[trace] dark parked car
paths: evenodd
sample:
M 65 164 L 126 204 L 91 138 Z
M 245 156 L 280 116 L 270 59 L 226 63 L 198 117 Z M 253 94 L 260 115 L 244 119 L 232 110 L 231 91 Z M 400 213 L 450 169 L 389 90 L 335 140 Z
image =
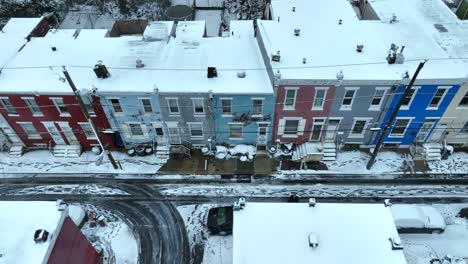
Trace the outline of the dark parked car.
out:
M 232 234 L 233 224 L 233 209 L 232 205 L 227 207 L 218 207 L 210 209 L 208 215 L 208 230 L 211 235 L 228 235 Z

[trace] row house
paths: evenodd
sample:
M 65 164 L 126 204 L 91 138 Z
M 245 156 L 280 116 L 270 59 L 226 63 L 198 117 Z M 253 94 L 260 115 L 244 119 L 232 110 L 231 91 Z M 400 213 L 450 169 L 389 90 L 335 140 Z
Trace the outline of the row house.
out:
M 466 147 L 468 143 L 468 83 L 466 83 L 460 87 L 458 92 L 455 95 L 437 124 L 434 128 L 438 131 L 442 131 L 445 135 L 444 139 L 447 144 Z M 436 139 L 440 141 L 440 138 Z
M 458 129 L 447 129 L 449 122 L 438 122 L 442 119 L 456 119 L 457 113 L 450 109 L 460 110 L 465 92 L 458 88 L 466 82 L 466 62 L 454 59 L 450 57 L 466 57 L 466 50 L 461 43 L 465 43 L 466 35 L 456 27 L 462 26 L 444 4 L 432 1 L 439 16 L 430 16 L 419 8 L 424 1 L 404 2 L 389 5 L 389 0 L 372 1 L 376 17 L 383 22 L 369 21 L 357 14 L 350 3 L 337 0 L 324 4 L 307 1 L 276 1 L 271 2 L 272 20 L 260 20 L 253 23 L 257 33 L 257 38 L 271 82 L 277 92 L 273 138 L 276 142 L 297 144 L 292 160 L 335 160 L 336 148 L 345 145 L 372 148 L 402 95 L 422 58 L 429 59 L 420 73 L 409 97 L 403 100 L 403 105 L 384 139 L 386 146 L 408 147 L 413 145 L 444 141 L 452 130 L 451 143 L 455 137 L 462 138 L 464 124 L 457 124 Z M 460 40 L 444 46 L 439 44 L 447 33 L 433 25 L 445 22 L 454 22 L 453 31 L 450 23 L 444 26 L 454 39 Z M 429 58 L 447 58 L 432 61 Z M 410 24 L 398 23 L 400 19 Z M 444 147 L 440 144 L 436 144 L 440 149 Z M 391 15 L 397 13 L 398 19 Z M 414 17 L 422 18 L 415 21 Z

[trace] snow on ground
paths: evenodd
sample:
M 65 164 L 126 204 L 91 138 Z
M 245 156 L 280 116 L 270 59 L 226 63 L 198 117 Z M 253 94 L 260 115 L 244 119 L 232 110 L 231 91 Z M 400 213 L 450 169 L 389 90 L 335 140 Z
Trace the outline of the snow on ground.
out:
M 468 204 L 432 204 L 444 217 L 447 225 L 445 231 L 440 234 L 401 234 L 400 236 L 405 247 L 405 254 L 408 264 L 427 264 L 433 258 L 442 258 L 447 254 L 458 257 L 462 257 L 468 260 L 468 220 L 456 217 L 456 216 L 460 209 L 468 207 Z
M 195 16 L 195 20 L 203 20 L 205 21 L 206 29 L 206 35 L 209 37 L 216 37 L 220 34 L 219 33 L 221 22 L 222 10 L 196 10 Z
M 84 224 L 82 231 L 93 244 L 101 246 L 104 250 L 106 258 L 104 263 L 127 264 L 138 264 L 138 248 L 137 241 L 130 229 L 123 219 L 113 213 L 102 208 L 99 208 L 89 204 L 85 205 L 83 205 L 88 214 L 92 211 L 96 212 L 97 216 L 101 215 L 105 217 L 106 221 L 106 225 L 103 227 L 98 224 L 96 227 L 91 227 L 89 221 Z
M 40 194 L 78 194 L 101 195 L 128 195 L 128 193 L 119 189 L 116 189 L 102 186 L 95 184 L 69 184 L 67 185 L 50 185 L 38 186 L 30 187 L 19 190 L 15 190 L 11 191 L 11 194 L 19 195 L 23 195 Z
M 232 236 L 213 236 L 209 235 L 206 224 L 207 224 L 208 212 L 210 208 L 216 207 L 222 205 L 210 204 L 205 204 L 201 205 L 186 205 L 176 207 L 184 220 L 188 234 L 192 258 L 191 259 L 191 263 L 213 264 L 232 264 Z
M 78 204 L 73 204 L 68 206 L 68 213 L 70 217 L 74 222 L 77 226 L 80 226 L 84 219 L 86 214 L 85 210 Z
M 445 173 L 468 173 L 468 153 L 464 152 L 455 152 L 455 153 L 450 156 L 449 156 L 447 160 L 436 161 L 432 161 L 428 162 L 430 168 L 432 172 Z
M 25 153 L 22 157 L 11 157 L 4 153 L 0 153 L 0 172 L 5 174 L 12 173 L 75 173 L 104 173 L 121 174 L 130 173 L 143 174 L 148 173 L 155 174 L 160 168 L 156 161 L 156 156 L 152 155 L 144 157 L 135 156 L 131 157 L 124 153 L 118 152 L 112 152 L 115 160 L 121 164 L 122 168 L 115 171 L 105 155 L 102 164 L 97 165 L 98 156 L 90 152 L 83 152 L 79 158 L 66 158 L 54 157 L 48 150 L 38 150 Z

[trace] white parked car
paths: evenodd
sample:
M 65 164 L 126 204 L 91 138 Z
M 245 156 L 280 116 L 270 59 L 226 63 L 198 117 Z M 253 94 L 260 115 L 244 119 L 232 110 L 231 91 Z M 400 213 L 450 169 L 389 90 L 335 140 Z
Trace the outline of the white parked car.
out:
M 446 224 L 444 219 L 440 213 L 434 208 L 430 206 L 420 205 L 392 205 L 391 210 L 397 229 L 400 233 L 440 233 L 444 231 Z

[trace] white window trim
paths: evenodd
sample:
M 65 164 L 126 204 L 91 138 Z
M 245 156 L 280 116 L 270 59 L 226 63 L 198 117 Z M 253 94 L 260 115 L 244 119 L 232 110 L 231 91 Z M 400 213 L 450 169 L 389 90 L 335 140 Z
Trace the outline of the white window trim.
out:
M 232 101 L 233 103 L 233 98 L 231 97 L 221 97 L 219 102 L 220 102 L 221 114 L 222 117 L 232 117 L 233 115 L 233 109 L 232 105 L 233 107 Z M 222 100 L 229 100 L 231 102 L 230 107 L 230 111 L 231 109 L 230 113 L 224 113 L 223 110 Z
M 263 117 L 264 108 L 265 102 L 265 98 L 259 97 L 253 97 L 255 98 L 251 98 L 252 104 L 252 117 Z M 254 105 L 253 106 L 254 100 L 258 100 L 262 101 L 261 112 L 261 114 L 255 114 L 253 113 Z
M 468 97 L 468 91 L 465 91 L 465 93 L 458 102 L 457 107 L 456 105 L 456 109 L 468 109 L 468 104 L 466 105 L 461 105 L 462 100 L 466 97 L 464 96 Z
M 21 97 L 21 98 L 26 104 L 31 112 L 33 116 L 37 117 L 44 116 L 41 109 L 40 109 L 39 105 L 35 99 L 35 97 Z M 38 113 L 33 111 L 31 106 L 28 101 L 29 100 L 34 100 L 34 103 L 35 101 L 37 107 L 38 107 L 40 112 Z
M 374 91 L 374 95 L 371 98 L 370 105 L 368 110 L 371 111 L 381 111 L 382 107 L 384 101 L 386 96 L 389 89 L 388 87 L 376 87 Z M 380 101 L 379 105 L 372 105 L 372 101 L 373 101 L 377 91 L 381 91 L 383 90 L 384 92 Z
M 371 122 L 372 118 L 362 117 L 355 117 L 354 120 L 353 124 L 348 135 L 348 138 L 364 138 L 364 136 L 368 127 L 370 122 Z M 354 135 L 353 130 L 355 126 L 357 121 L 364 121 L 366 122 L 361 133 L 359 134 L 355 134 Z
M 266 125 L 266 132 L 265 136 L 268 136 L 269 126 L 270 122 L 256 122 L 257 124 L 257 132 L 259 137 L 260 135 L 260 125 Z
M 345 87 L 345 91 L 344 91 L 342 100 L 341 101 L 341 105 L 339 110 L 344 111 L 351 111 L 355 100 L 356 95 L 359 89 L 359 87 Z M 354 90 L 353 96 L 349 105 L 343 105 L 347 91 L 351 91 L 349 90 Z
M 125 122 L 124 124 L 127 126 L 128 130 L 128 137 L 134 139 L 144 139 L 148 138 L 148 131 L 147 127 L 144 123 L 138 122 Z M 133 135 L 132 130 L 131 132 L 130 124 L 136 124 L 140 125 L 143 135 Z
M 297 95 L 299 88 L 300 87 L 285 87 L 284 90 L 285 91 L 284 95 L 283 106 L 283 110 L 288 111 L 295 110 L 296 101 L 297 99 Z M 292 106 L 288 106 L 286 105 L 287 93 L 290 90 L 294 90 L 295 92 L 294 97 L 293 104 Z
M 278 131 L 280 131 L 282 129 L 283 133 L 278 133 L 278 135 L 284 138 L 298 138 L 298 137 L 303 135 L 307 121 L 307 120 L 301 117 L 283 117 L 279 122 L 283 119 L 285 124 L 288 119 L 289 120 L 295 120 L 299 121 L 297 131 L 298 132 L 294 135 L 290 134 L 288 135 L 284 134 L 285 126 L 282 128 L 278 124 Z M 302 130 L 301 128 L 302 125 Z
M 438 86 L 434 94 L 430 100 L 428 105 L 426 109 L 427 110 L 438 110 L 445 97 L 448 93 L 451 87 L 453 86 Z M 445 91 L 441 98 L 440 99 L 437 105 L 438 106 L 432 107 L 430 105 L 431 101 L 432 101 L 436 94 L 438 89 L 445 89 Z
M 388 135 L 388 138 L 404 138 L 408 129 L 408 128 L 411 124 L 414 119 L 414 117 L 400 117 L 395 119 L 394 123 L 393 123 Z M 392 135 L 391 133 L 395 124 L 396 124 L 397 120 L 401 120 L 399 119 L 409 120 L 409 121 L 406 126 L 404 132 L 402 134 Z
M 240 122 L 229 122 L 228 124 L 229 128 L 229 140 L 243 140 L 244 133 L 243 128 L 244 123 Z M 230 137 L 231 135 L 231 128 L 230 126 L 232 125 L 240 125 L 241 127 L 241 137 L 238 138 L 234 138 Z
M 16 124 L 20 125 L 21 128 L 24 132 L 28 133 L 27 136 L 28 139 L 31 140 L 42 139 L 42 137 L 37 129 L 34 125 L 33 122 L 16 122 Z M 22 124 L 31 124 L 34 128 L 36 130 L 36 134 L 33 134 L 31 135 L 26 131 L 24 129 L 21 125 Z
M 154 109 L 153 104 L 150 97 L 138 97 L 138 99 L 140 102 L 142 109 L 144 115 L 152 115 L 154 113 Z M 146 112 L 145 109 L 143 102 L 143 100 L 149 100 L 150 105 L 151 109 L 151 112 Z
M 327 123 L 327 119 L 326 117 L 320 118 L 322 117 L 314 117 L 312 121 L 310 133 L 309 137 L 309 141 L 312 142 L 318 142 L 320 141 L 323 134 L 324 128 L 325 130 L 325 124 Z M 319 136 L 317 140 L 313 139 L 312 141 L 313 129 L 314 125 L 316 124 L 320 124 L 320 123 L 322 124 L 322 128 L 321 128 Z M 318 119 L 324 120 L 322 122 L 318 122 L 315 120 L 320 120 Z
M 205 105 L 204 98 L 202 97 L 193 97 L 195 98 L 191 98 L 192 103 L 193 107 L 193 110 L 194 116 L 205 116 L 206 112 L 205 109 Z M 196 107 L 195 102 L 197 100 L 201 100 L 202 104 L 203 112 L 201 113 L 197 113 L 196 110 L 195 105 Z
M 409 102 L 407 106 L 401 105 L 400 109 L 403 110 L 409 110 L 412 104 L 412 103 L 418 92 L 421 87 L 422 86 L 414 86 L 410 88 L 413 90 L 414 90 L 412 97 Z
M 91 124 L 88 122 L 78 122 L 78 125 L 80 125 L 80 127 L 83 132 L 86 137 L 86 139 L 91 140 L 97 140 L 97 138 L 95 134 Z M 91 128 L 92 133 L 93 131 L 93 136 L 89 136 L 85 133 L 84 133 L 84 129 L 83 129 L 82 125 L 89 125 Z
M 195 139 L 200 139 L 204 138 L 204 135 L 203 122 L 187 122 L 187 123 L 189 130 L 190 138 Z M 191 125 L 200 125 L 201 127 L 202 135 L 200 136 L 192 136 L 192 129 Z
M 8 111 L 6 107 L 3 103 L 4 102 L 0 102 L 0 105 L 4 110 L 7 114 L 9 116 L 15 117 L 19 116 L 19 113 L 13 114 L 8 112 Z M 14 107 L 9 97 L 3 96 L 1 97 L 0 98 L 1 99 L 7 99 L 10 103 L 16 112 L 17 112 L 15 105 Z
M 119 97 L 107 97 L 109 98 L 105 98 L 107 99 L 107 103 L 109 104 L 113 114 L 117 116 L 123 116 L 124 114 L 124 110 L 122 106 L 121 101 Z M 116 112 L 114 108 L 114 106 L 110 100 L 112 100 L 113 99 L 117 99 L 119 101 L 119 105 L 122 111 L 120 112 Z
M 325 105 L 328 92 L 329 88 L 330 87 L 317 87 L 315 88 L 314 99 L 312 103 L 312 107 L 311 110 L 323 110 Z M 323 99 L 323 103 L 321 107 L 316 107 L 315 105 L 315 101 L 317 97 L 317 93 L 319 90 L 323 90 L 325 91 Z
M 168 108 L 168 112 L 170 116 L 180 116 L 180 110 L 179 99 L 176 97 L 166 97 L 166 101 Z M 169 101 L 171 100 L 175 100 L 177 105 L 178 112 L 171 112 L 171 109 Z
M 64 101 L 64 98 L 62 97 L 51 97 L 48 99 L 52 100 L 53 103 L 57 110 L 60 114 L 59 116 L 62 117 L 70 117 L 71 115 L 69 111 L 68 110 L 67 108 L 67 113 L 62 113 L 58 106 L 57 102 L 55 101 L 58 100 L 62 100 L 64 106 L 66 107 L 66 105 Z
M 422 142 L 428 139 L 432 133 L 435 128 L 437 128 L 438 124 L 439 124 L 440 120 L 441 117 L 426 117 L 424 121 L 418 131 L 418 132 L 415 137 L 415 142 L 422 131 L 422 128 L 428 119 L 431 120 L 435 121 L 431 128 L 428 130 L 429 134 L 425 136 L 426 137 L 422 140 L 417 141 L 420 142 Z M 448 125 L 447 128 L 448 130 Z

